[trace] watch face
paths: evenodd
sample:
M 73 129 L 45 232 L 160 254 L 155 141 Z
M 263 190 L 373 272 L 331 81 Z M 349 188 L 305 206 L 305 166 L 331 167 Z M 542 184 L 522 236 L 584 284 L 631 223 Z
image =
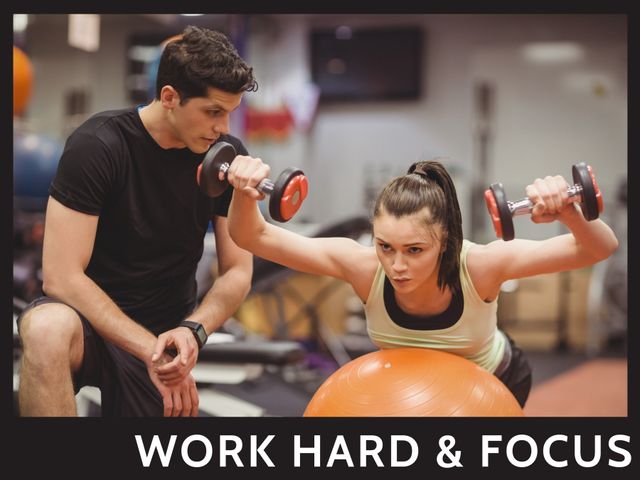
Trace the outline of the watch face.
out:
M 181 325 L 191 329 L 198 343 L 200 348 L 205 344 L 208 338 L 206 331 L 202 325 L 196 322 L 186 321 L 182 321 Z
M 204 345 L 206 343 L 207 339 L 206 331 L 202 325 L 199 325 L 195 332 L 199 340 L 200 346 Z

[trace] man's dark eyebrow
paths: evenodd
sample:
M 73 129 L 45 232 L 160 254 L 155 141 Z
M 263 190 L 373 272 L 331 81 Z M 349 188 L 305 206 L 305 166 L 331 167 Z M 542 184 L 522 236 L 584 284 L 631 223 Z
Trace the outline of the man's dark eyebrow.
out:
M 226 112 L 228 110 L 223 106 L 219 104 L 215 103 L 213 104 L 206 105 L 202 108 L 204 108 L 208 110 L 221 110 Z

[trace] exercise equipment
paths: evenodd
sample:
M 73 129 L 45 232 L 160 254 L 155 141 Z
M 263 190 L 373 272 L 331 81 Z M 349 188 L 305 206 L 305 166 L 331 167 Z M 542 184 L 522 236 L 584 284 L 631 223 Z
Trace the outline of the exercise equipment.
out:
M 49 186 L 55 175 L 58 164 L 64 148 L 63 143 L 45 135 L 29 132 L 14 131 L 13 140 L 13 162 L 14 208 L 31 212 L 45 212 Z
M 33 81 L 33 70 L 31 62 L 24 51 L 14 45 L 13 48 L 13 116 L 18 115 L 22 113 L 29 101 L 31 93 Z
M 614 354 L 626 353 L 628 348 L 628 298 L 629 294 L 628 275 L 630 266 L 628 259 L 628 215 L 627 178 L 625 175 L 618 185 L 617 192 L 613 199 L 614 204 L 608 208 L 607 223 L 616 234 L 619 244 L 615 252 L 608 258 L 595 264 L 591 269 L 586 299 L 586 353 L 591 357 L 596 357 L 605 353 L 609 355 Z
M 517 201 L 508 201 L 502 183 L 498 182 L 492 184 L 484 193 L 485 200 L 497 237 L 501 238 L 506 241 L 513 240 L 514 234 L 513 216 L 530 214 L 533 208 L 533 203 L 528 197 Z M 597 219 L 604 209 L 603 200 L 591 166 L 581 162 L 572 166 L 572 173 L 574 184 L 567 188 L 568 202 L 576 202 L 580 205 L 584 218 L 589 221 Z
M 276 339 L 295 338 L 304 342 L 310 353 L 309 369 L 302 373 L 306 375 L 310 373 L 319 377 L 310 385 L 304 389 L 310 396 L 327 375 L 356 357 L 377 349 L 365 332 L 351 335 L 337 328 L 331 318 L 326 313 L 329 306 L 344 301 L 344 282 L 334 279 L 324 279 L 318 276 L 311 286 L 304 281 L 306 274 L 292 270 L 282 265 L 254 256 L 251 294 L 248 301 L 238 313 L 240 320 L 257 326 L 261 318 L 267 323 L 265 327 L 253 327 L 260 331 L 264 328 Z M 292 227 L 296 232 L 311 237 L 343 237 L 352 239 L 364 245 L 371 245 L 372 238 L 370 218 L 358 215 L 327 224 L 306 223 Z M 252 305 L 259 305 L 260 312 L 254 312 Z
M 272 218 L 279 222 L 285 222 L 291 219 L 299 209 L 308 192 L 308 181 L 300 169 L 291 167 L 286 169 L 280 174 L 275 182 L 269 179 L 263 179 L 256 188 L 262 193 L 270 196 L 269 205 L 269 212 Z M 202 192 L 211 197 L 219 197 L 229 185 L 226 176 L 228 170 L 236 155 L 235 147 L 227 142 L 218 142 L 208 151 L 202 163 L 197 169 L 197 182 Z M 224 172 L 225 180 L 220 180 L 218 174 Z
M 331 416 L 372 416 L 524 416 L 522 409 L 513 395 L 498 378 L 472 362 L 454 354 L 426 348 L 395 348 L 381 350 L 363 355 L 342 366 L 327 378 L 313 396 L 304 413 L 304 417 Z

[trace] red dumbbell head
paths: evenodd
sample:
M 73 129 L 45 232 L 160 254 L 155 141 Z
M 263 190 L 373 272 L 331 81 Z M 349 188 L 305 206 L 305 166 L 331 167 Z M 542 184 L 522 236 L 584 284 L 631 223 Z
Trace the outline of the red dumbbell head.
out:
M 302 173 L 293 177 L 286 186 L 281 199 L 280 200 L 280 215 L 286 222 L 294 216 L 301 206 L 308 193 L 308 180 Z
M 595 190 L 598 209 L 598 213 L 602 213 L 604 209 L 604 207 L 602 195 L 594 175 L 592 167 L 588 165 L 587 169 L 591 178 L 594 190 Z
M 495 198 L 491 189 L 485 189 L 484 196 L 485 200 L 494 228 L 497 237 L 502 238 L 502 228 L 499 211 L 496 202 Z

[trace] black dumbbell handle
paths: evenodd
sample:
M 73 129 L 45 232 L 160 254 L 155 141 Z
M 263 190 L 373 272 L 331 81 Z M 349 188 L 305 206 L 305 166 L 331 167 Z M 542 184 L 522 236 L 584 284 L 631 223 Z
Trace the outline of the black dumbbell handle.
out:
M 532 213 L 533 208 L 533 202 L 527 197 L 523 198 L 523 199 L 515 201 L 507 201 L 508 207 L 513 217 L 514 216 L 523 215 Z M 577 184 L 575 184 L 568 187 L 567 192 L 569 202 L 582 202 L 582 197 L 583 187 Z
M 262 193 L 269 195 L 273 192 L 275 185 L 273 181 L 265 177 L 255 188 Z M 220 165 L 219 171 L 224 174 L 225 180 L 227 177 L 227 173 L 230 167 L 230 163 L 225 162 Z

